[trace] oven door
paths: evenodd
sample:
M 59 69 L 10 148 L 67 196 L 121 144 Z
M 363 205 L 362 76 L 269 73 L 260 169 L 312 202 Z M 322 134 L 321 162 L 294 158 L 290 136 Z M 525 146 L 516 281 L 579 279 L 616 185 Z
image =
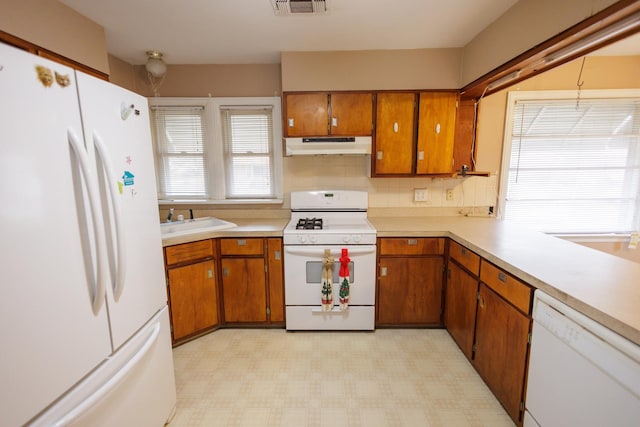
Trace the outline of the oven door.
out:
M 350 275 L 350 306 L 368 305 L 372 307 L 375 303 L 375 279 L 376 245 L 341 246 L 337 245 L 284 245 L 285 297 L 287 306 L 321 306 L 321 284 L 322 262 L 325 249 L 330 249 L 331 255 L 335 258 L 333 283 L 334 305 L 339 305 L 338 296 L 339 281 L 338 276 L 340 266 L 339 259 L 343 248 L 347 248 L 351 262 L 349 267 Z

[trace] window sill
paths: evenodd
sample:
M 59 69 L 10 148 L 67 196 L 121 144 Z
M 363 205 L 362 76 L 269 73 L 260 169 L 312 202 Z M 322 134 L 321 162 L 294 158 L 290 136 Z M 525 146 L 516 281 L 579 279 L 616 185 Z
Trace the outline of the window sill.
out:
M 223 200 L 201 199 L 178 199 L 174 200 L 168 199 L 159 199 L 157 203 L 161 206 L 172 205 L 170 206 L 183 205 L 223 205 L 227 206 L 240 205 L 282 205 L 284 201 L 281 199 L 227 199 Z

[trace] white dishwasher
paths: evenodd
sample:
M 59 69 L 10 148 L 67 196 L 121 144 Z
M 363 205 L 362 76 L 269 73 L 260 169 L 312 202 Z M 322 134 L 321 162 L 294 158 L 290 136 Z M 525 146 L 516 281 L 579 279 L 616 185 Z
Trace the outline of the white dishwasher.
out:
M 537 289 L 535 293 L 533 315 L 534 320 L 528 377 L 524 427 L 586 426 L 640 426 L 640 347 Z

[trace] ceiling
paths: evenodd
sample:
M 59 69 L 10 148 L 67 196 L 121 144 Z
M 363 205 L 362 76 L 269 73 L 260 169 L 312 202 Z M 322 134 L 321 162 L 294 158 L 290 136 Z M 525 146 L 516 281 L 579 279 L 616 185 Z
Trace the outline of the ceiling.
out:
M 314 51 L 435 48 L 459 48 L 464 46 L 514 4 L 518 0 L 326 0 L 328 13 L 320 15 L 275 16 L 270 0 L 59 0 L 63 3 L 105 28 L 108 53 L 132 64 L 143 64 L 146 60 L 145 51 L 154 50 L 161 51 L 167 64 L 222 64 L 279 63 L 282 51 Z

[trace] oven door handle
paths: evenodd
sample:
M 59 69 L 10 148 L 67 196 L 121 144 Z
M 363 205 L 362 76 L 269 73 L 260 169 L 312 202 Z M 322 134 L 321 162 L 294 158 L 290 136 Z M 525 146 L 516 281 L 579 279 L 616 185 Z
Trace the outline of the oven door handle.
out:
M 285 253 L 307 256 L 320 257 L 320 258 L 324 256 L 324 250 L 322 246 L 315 246 L 311 247 L 303 246 L 285 246 L 284 249 Z M 349 255 L 358 255 L 375 254 L 376 250 L 376 245 L 368 245 L 367 246 L 357 247 L 348 247 Z M 341 255 L 341 249 L 336 249 L 331 252 L 332 255 Z

